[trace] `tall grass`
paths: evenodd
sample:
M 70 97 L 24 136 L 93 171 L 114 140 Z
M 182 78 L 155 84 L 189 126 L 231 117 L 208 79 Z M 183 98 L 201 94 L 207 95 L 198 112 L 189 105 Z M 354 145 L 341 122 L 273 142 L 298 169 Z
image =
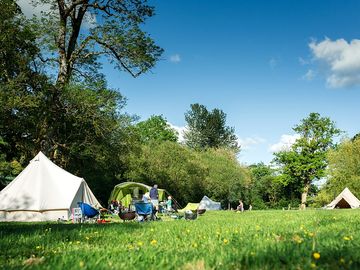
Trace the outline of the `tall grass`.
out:
M 209 212 L 193 221 L 175 220 L 140 223 L 134 222 L 103 224 L 9 223 L 0 223 L 0 266 L 4 269 L 152 269 L 352 269 L 360 269 L 360 211 L 356 210 L 309 210 L 307 211 L 255 211 L 242 213 L 228 212 Z

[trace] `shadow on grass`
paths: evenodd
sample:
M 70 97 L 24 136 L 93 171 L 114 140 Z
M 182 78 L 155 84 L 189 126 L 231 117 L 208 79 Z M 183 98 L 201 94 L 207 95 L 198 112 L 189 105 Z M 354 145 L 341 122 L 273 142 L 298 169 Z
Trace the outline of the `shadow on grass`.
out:
M 67 233 L 76 232 L 81 230 L 90 231 L 95 230 L 99 232 L 106 231 L 120 230 L 123 233 L 130 233 L 142 228 L 147 225 L 136 222 L 113 223 L 101 224 L 92 224 L 88 223 L 76 224 L 69 224 L 48 222 L 30 223 L 7 222 L 5 223 L 0 223 L 0 231 L 3 236 L 29 235 L 38 233 L 42 233 L 46 230 L 50 230 L 53 232 L 63 232 Z

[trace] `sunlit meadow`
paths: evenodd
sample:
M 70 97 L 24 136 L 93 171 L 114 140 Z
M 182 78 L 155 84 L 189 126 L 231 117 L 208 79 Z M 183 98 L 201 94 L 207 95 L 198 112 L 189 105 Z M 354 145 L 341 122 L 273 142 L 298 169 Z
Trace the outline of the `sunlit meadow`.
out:
M 227 211 L 207 212 L 196 220 L 189 221 L 164 218 L 160 221 L 146 222 L 115 222 L 104 224 L 11 223 L 0 223 L 1 250 L 0 267 L 4 269 L 147 269 L 360 269 L 360 210 L 308 210 L 306 211 L 256 211 L 241 213 Z

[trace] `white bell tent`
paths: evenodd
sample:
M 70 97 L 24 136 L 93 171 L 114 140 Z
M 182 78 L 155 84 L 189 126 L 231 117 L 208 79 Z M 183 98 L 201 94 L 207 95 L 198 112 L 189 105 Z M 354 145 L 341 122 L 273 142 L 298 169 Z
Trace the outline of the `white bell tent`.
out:
M 331 203 L 326 206 L 326 209 L 343 208 L 359 208 L 360 206 L 360 200 L 353 195 L 353 193 L 346 187 Z
M 31 161 L 27 167 L 10 183 L 0 192 L 0 221 L 48 221 L 62 219 L 66 220 L 70 219 L 72 208 L 78 207 L 77 203 L 82 202 L 87 203 L 95 207 L 100 207 L 100 204 L 88 186 L 84 179 L 73 175 L 56 165 L 51 161 L 40 151 Z
M 219 202 L 212 201 L 211 199 L 206 196 L 204 196 L 200 202 L 198 207 L 199 209 L 214 210 L 221 210 L 221 203 Z

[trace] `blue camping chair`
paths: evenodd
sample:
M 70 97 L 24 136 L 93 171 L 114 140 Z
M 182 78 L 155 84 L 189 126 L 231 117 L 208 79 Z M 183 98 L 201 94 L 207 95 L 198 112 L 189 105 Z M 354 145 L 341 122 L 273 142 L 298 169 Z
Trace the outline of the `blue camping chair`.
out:
M 137 215 L 141 216 L 145 219 L 143 220 L 148 220 L 149 216 L 152 221 L 153 219 L 153 205 L 150 203 L 141 202 L 137 202 L 136 204 L 135 202 L 135 208 Z
M 82 214 L 84 218 L 93 218 L 98 215 L 99 215 L 99 211 L 88 204 L 83 202 L 78 202 L 79 207 L 81 208 Z

